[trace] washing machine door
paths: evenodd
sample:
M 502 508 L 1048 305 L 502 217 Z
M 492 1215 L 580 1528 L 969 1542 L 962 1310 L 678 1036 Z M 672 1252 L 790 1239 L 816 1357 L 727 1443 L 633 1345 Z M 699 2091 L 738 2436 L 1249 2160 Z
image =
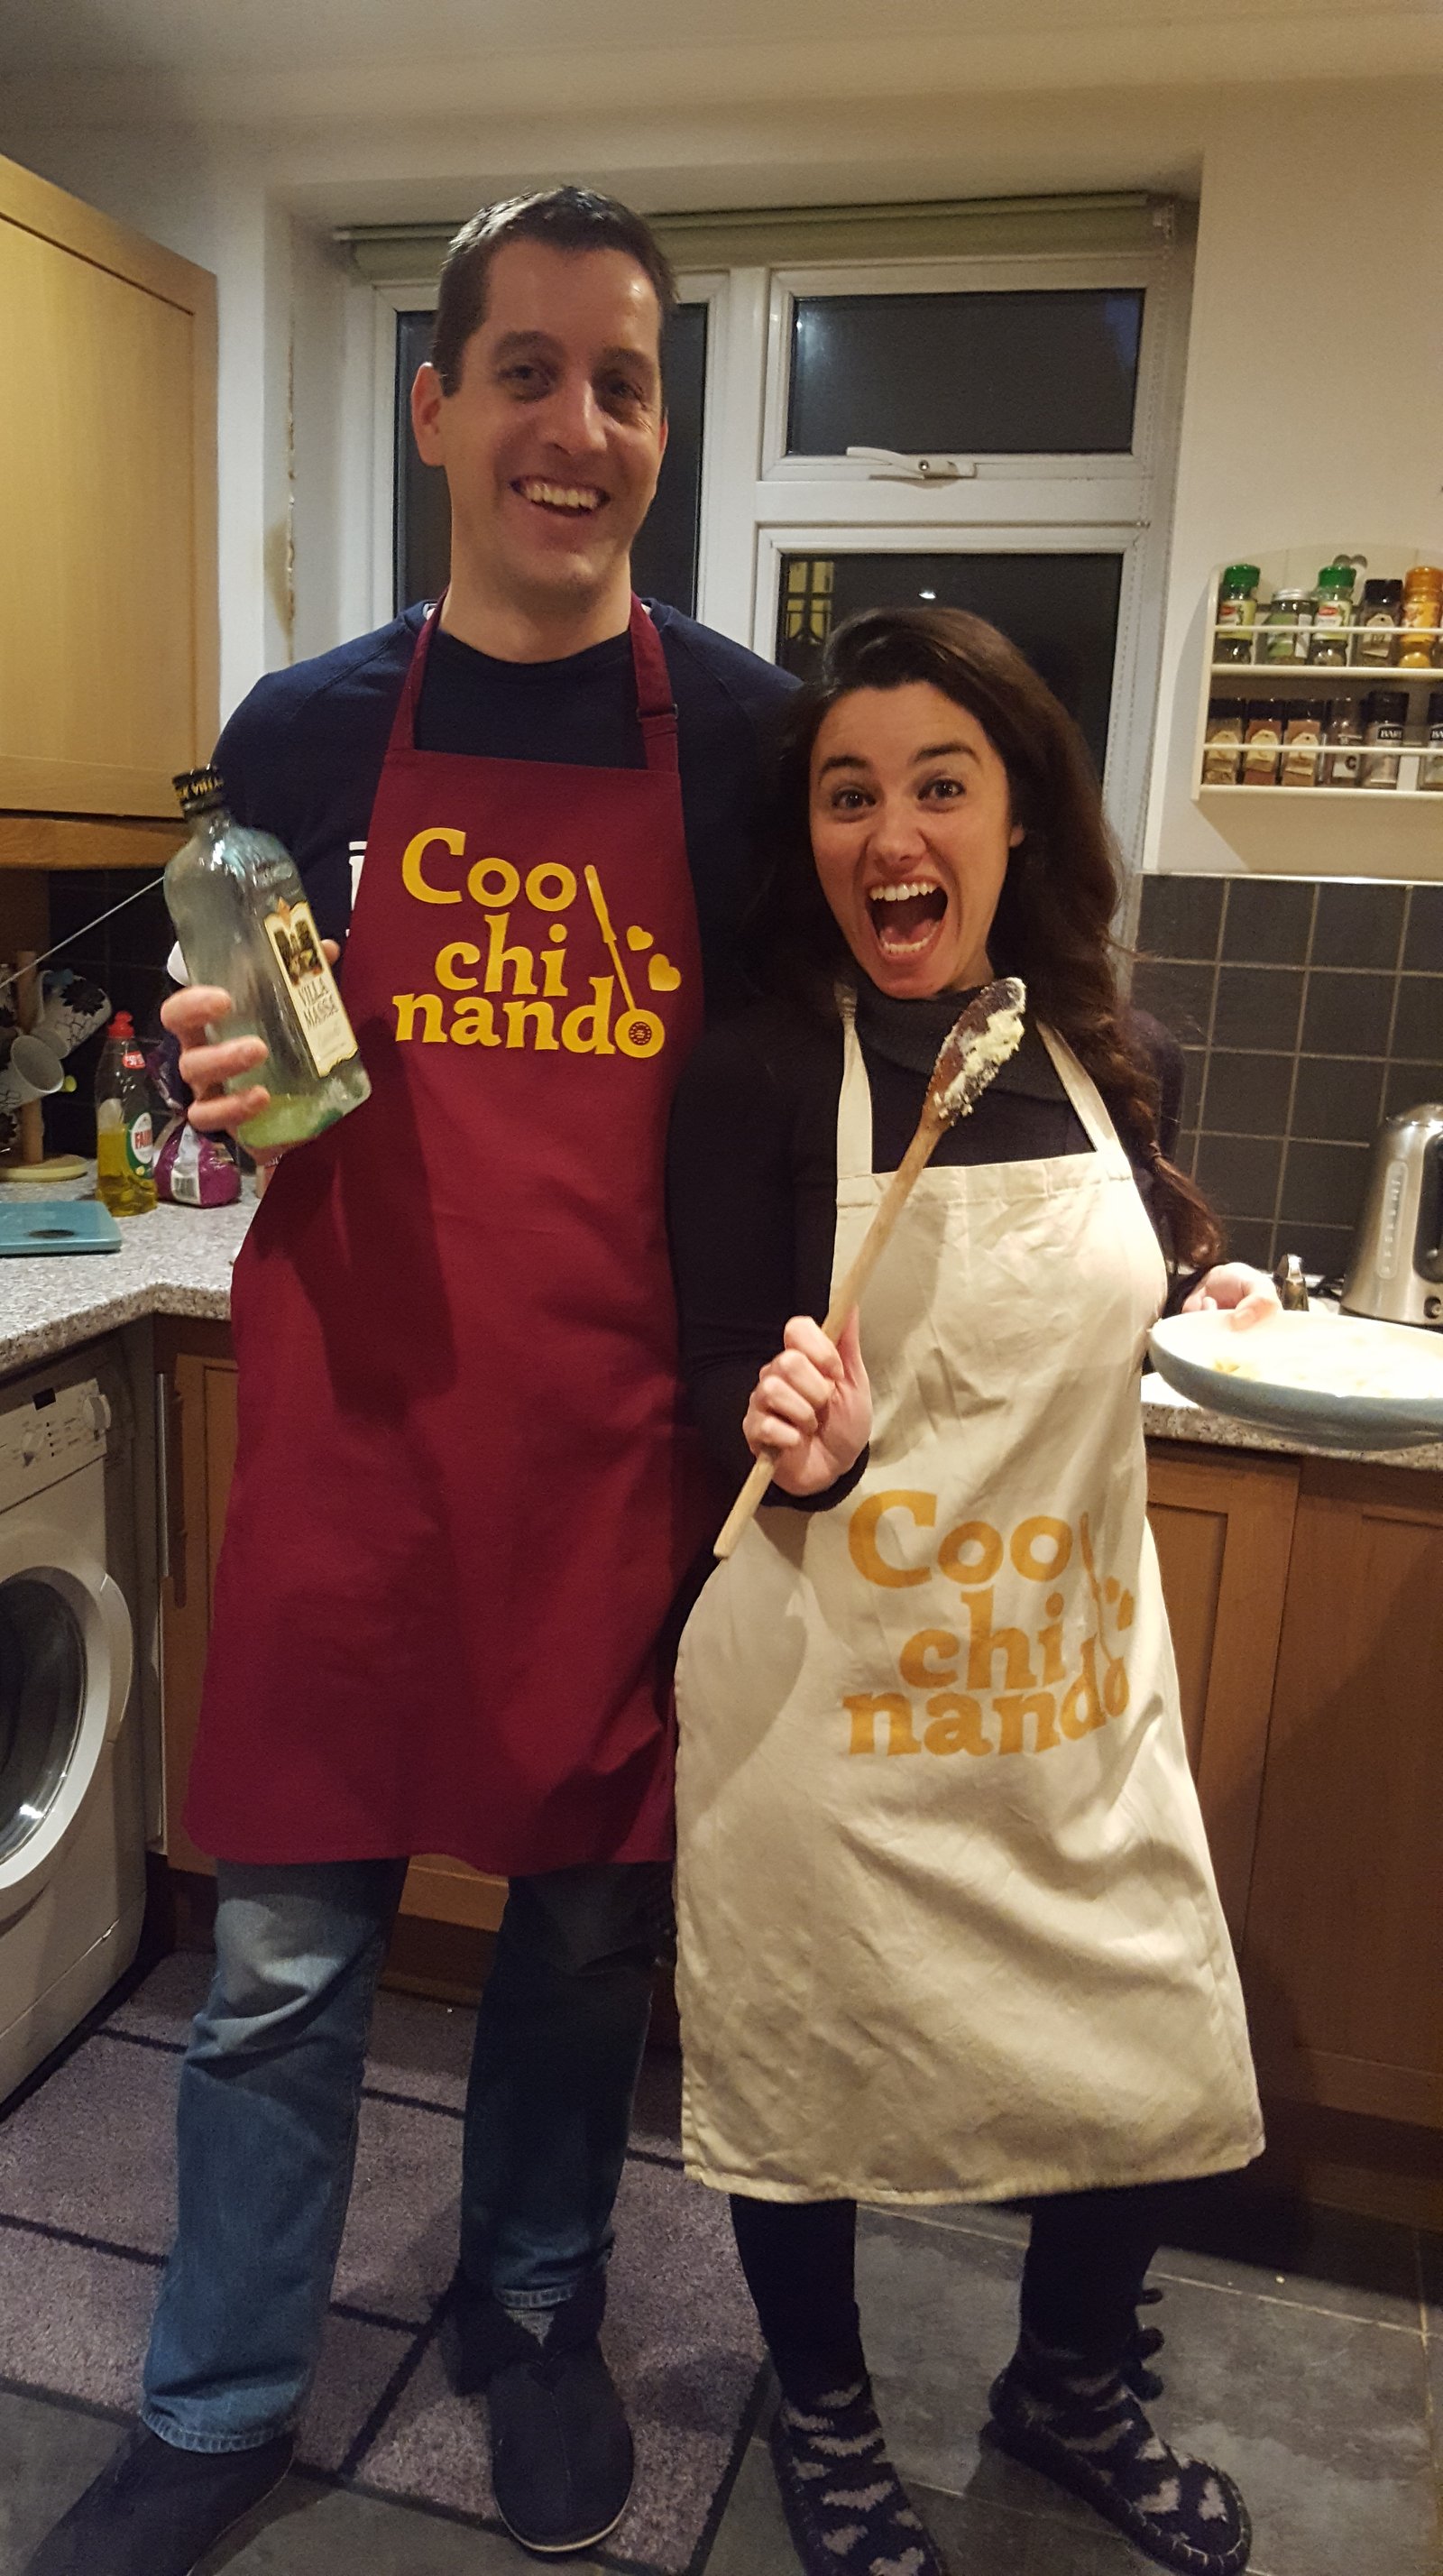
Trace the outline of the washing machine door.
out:
M 94 1558 L 62 1533 L 21 1515 L 24 1527 L 0 1534 L 0 1916 L 29 1900 L 48 1876 L 123 1719 L 132 1671 L 133 1643 L 128 1611 L 119 1589 Z

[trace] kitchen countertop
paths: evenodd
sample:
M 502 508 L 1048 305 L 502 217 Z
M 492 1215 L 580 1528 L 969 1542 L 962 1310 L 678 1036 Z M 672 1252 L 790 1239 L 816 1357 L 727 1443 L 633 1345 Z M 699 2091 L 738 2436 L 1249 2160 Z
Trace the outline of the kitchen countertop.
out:
M 118 1220 L 122 1239 L 119 1252 L 62 1256 L 26 1256 L 0 1260 L 0 1375 L 8 1375 L 80 1343 L 155 1314 L 228 1321 L 231 1268 L 255 1211 L 254 1181 L 246 1179 L 239 1202 L 207 1211 L 163 1203 L 146 1215 Z M 25 1203 L 94 1196 L 90 1181 L 50 1186 L 7 1184 L 4 1203 Z
M 237 1204 L 208 1211 L 162 1204 L 146 1216 L 119 1220 L 123 1244 L 118 1254 L 17 1258 L 0 1261 L 0 1377 L 152 1314 L 225 1321 L 230 1317 L 230 1271 L 255 1211 L 254 1182 L 247 1178 Z M 1196 1406 L 1150 1372 L 1141 1382 L 1146 1436 L 1270 1454 L 1337 1456 Z M 1367 1453 L 1372 1463 L 1443 1473 L 1443 1443 L 1401 1451 Z M 26 1189 L 26 1204 L 45 1198 L 77 1198 L 93 1194 L 90 1182 L 76 1182 L 51 1189 Z

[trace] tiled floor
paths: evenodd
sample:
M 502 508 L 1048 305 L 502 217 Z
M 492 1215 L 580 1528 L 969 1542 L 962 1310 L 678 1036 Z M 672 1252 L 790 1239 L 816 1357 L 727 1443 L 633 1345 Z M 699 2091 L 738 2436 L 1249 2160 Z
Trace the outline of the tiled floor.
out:
M 1176 2442 L 1226 2463 L 1247 2495 L 1255 2526 L 1254 2576 L 1443 2576 L 1443 2243 L 1344 2219 L 1216 2210 L 1209 2251 L 1168 2249 L 1158 2259 L 1167 2394 L 1154 2411 Z M 1148 2564 L 1077 2502 L 978 2442 L 989 2380 L 1011 2349 L 1025 2219 L 1005 2209 L 864 2218 L 860 2289 L 868 2344 L 894 2453 L 955 2576 L 1140 2576 Z M 79 2096 L 80 2060 L 58 2067 L 4 2140 L 6 2228 L 40 2233 L 47 2195 L 85 2193 L 87 2236 L 135 2249 L 115 2271 L 118 2299 L 148 2303 L 170 2225 L 171 2177 L 125 2149 L 144 2129 L 146 2088 L 173 2078 L 174 2052 L 199 1993 L 204 1963 L 178 1956 L 113 2017 L 106 2094 L 118 2110 L 103 2165 L 97 2166 Z M 420 2107 L 458 2113 L 469 2044 L 462 2016 L 382 1996 L 372 2042 L 373 2132 L 362 2160 L 339 2288 L 383 2343 L 446 2277 L 454 2234 L 451 2176 L 434 2174 Z M 455 2492 L 369 2456 L 347 2491 L 316 2475 L 296 2476 L 241 2538 L 206 2564 L 214 2576 L 512 2576 L 539 2563 L 479 2524 L 463 2426 Z M 125 2364 L 69 2380 L 45 2340 L 66 2330 L 65 2262 L 81 2263 L 87 2238 L 50 2244 L 45 2291 L 3 2318 L 11 2378 L 0 2381 L 0 2576 L 18 2576 L 36 2542 L 114 2447 L 144 2326 L 125 2316 L 112 2339 Z M 764 2418 L 692 2559 L 687 2576 L 796 2576 L 765 2452 Z M 672 2167 L 676 2113 L 676 2061 L 649 2058 L 633 2142 L 654 2167 Z M 113 2321 L 98 2309 L 95 2265 L 77 2274 L 68 2314 L 88 2318 L 92 2365 Z M 411 2405 L 387 2419 L 394 2443 L 431 2438 L 421 2372 Z M 674 2231 L 642 2254 L 677 2282 L 698 2251 Z M 322 2469 L 347 2452 L 346 2426 L 328 2427 L 323 2406 L 309 2452 Z M 625 2233 L 643 2220 L 623 2197 L 618 2279 L 637 2256 Z M 718 2298 L 730 2249 L 703 2230 Z M 337 2362 L 331 2372 L 333 2412 L 357 2375 Z M 636 2565 L 603 2549 L 577 2576 Z M 418 2486 L 443 2502 L 425 2509 L 393 2499 Z M 92 2405 L 37 2391 L 84 2385 Z M 408 2214 L 404 2230 L 385 2222 L 399 2196 Z M 632 2390 L 643 2419 L 655 2390 Z M 628 2526 L 645 2538 L 646 2508 Z M 636 2356 L 615 2352 L 622 2377 Z
M 1284 2273 L 1216 2254 L 1169 2252 L 1159 2259 L 1168 2393 L 1156 2413 L 1174 2436 L 1227 2462 L 1247 2493 L 1255 2522 L 1254 2576 L 1443 2576 L 1437 2432 L 1443 2412 L 1443 2255 L 1406 2234 L 1324 2222 L 1316 2231 L 1309 2273 Z M 1073 2501 L 978 2444 L 987 2380 L 1009 2348 L 1022 2224 L 1009 2213 L 970 2212 L 926 2220 L 875 2216 L 865 2222 L 861 2288 L 867 2331 L 894 2449 L 955 2576 L 1140 2576 L 1147 2563 Z M 501 2539 L 434 2514 L 295 2478 L 248 2536 L 212 2561 L 207 2576 L 459 2576 L 512 2576 L 535 2563 Z M 15 2576 L 38 2535 L 91 2476 L 116 2438 L 112 2419 L 8 2390 L 0 2393 L 0 2576 Z M 795 2576 L 761 2438 L 748 2450 L 719 2526 L 696 2561 L 696 2576 Z M 604 2557 L 575 2565 L 580 2576 L 617 2563 Z

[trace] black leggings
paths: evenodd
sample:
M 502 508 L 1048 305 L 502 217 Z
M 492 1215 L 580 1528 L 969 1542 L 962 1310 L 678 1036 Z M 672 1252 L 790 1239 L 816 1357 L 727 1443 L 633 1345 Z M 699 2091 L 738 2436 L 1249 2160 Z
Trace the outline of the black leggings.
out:
M 1036 2201 L 1021 2288 L 1021 2319 L 1040 2339 L 1108 2368 L 1125 2357 L 1135 2331 L 1137 2301 L 1178 2194 L 1196 2195 L 1197 2184 L 1157 2184 L 1075 2192 Z M 855 2282 L 856 2204 L 850 2201 L 779 2203 L 732 2195 L 731 2210 L 740 2259 L 778 2377 L 787 2393 L 802 2402 L 821 2380 L 840 2382 L 857 2374 L 863 2365 Z

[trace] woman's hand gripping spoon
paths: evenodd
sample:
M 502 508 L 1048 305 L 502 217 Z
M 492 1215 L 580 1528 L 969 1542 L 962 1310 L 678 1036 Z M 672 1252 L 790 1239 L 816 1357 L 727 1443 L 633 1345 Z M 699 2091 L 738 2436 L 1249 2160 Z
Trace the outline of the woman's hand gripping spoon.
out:
M 945 1130 L 972 1110 L 1002 1064 L 1015 1052 L 1022 1038 L 1025 988 L 1017 978 L 1003 978 L 985 986 L 962 1013 L 937 1055 L 918 1127 L 904 1157 L 888 1185 L 857 1254 L 835 1292 L 822 1330 L 835 1343 L 853 1307 L 857 1304 L 914 1185 Z M 767 1490 L 777 1463 L 769 1456 L 758 1458 L 714 1544 L 718 1560 L 729 1558 Z

